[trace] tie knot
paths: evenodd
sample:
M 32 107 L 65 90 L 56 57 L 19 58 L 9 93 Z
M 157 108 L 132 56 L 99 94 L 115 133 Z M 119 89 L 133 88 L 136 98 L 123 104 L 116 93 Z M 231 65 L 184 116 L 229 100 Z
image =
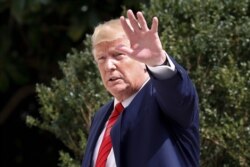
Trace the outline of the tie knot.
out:
M 118 103 L 117 103 L 115 107 L 115 111 L 120 113 L 121 112 L 125 109 L 124 108 L 121 102 L 120 102 Z
M 124 109 L 124 108 L 121 103 L 117 103 L 115 106 L 115 107 L 109 119 L 112 120 L 117 119 L 117 118 Z

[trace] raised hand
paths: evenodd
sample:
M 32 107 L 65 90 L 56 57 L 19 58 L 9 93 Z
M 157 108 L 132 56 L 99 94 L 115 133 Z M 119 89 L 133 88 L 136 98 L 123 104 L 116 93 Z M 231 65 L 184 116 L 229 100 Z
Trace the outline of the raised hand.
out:
M 154 17 L 152 21 L 152 25 L 150 29 L 148 28 L 147 23 L 141 11 L 136 13 L 136 18 L 135 16 L 132 11 L 133 10 L 129 10 L 128 9 L 127 14 L 128 19 L 122 16 L 120 18 L 121 23 L 124 30 L 130 42 L 130 47 L 123 45 L 116 47 L 116 50 L 120 52 L 128 55 L 132 58 L 136 60 L 144 63 L 147 65 L 151 66 L 155 66 L 160 65 L 164 63 L 166 59 L 165 52 L 162 48 L 162 46 L 158 33 L 158 21 L 157 17 Z

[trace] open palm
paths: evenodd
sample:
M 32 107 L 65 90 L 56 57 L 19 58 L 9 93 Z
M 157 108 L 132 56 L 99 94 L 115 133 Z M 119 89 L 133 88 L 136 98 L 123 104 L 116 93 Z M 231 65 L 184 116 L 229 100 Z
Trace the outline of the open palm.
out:
M 143 15 L 141 12 L 137 12 L 137 20 L 136 18 L 131 10 L 128 10 L 127 14 L 128 18 L 129 19 L 126 19 L 122 16 L 120 19 L 124 30 L 130 42 L 130 47 L 124 46 L 126 45 L 119 46 L 118 45 L 117 50 L 123 53 L 128 55 L 132 58 L 136 60 L 144 63 L 150 66 L 156 66 L 162 64 L 165 60 L 166 56 L 164 50 L 163 51 L 162 46 L 158 33 L 158 20 L 155 16 L 153 19 L 151 29 L 148 28 L 147 24 Z

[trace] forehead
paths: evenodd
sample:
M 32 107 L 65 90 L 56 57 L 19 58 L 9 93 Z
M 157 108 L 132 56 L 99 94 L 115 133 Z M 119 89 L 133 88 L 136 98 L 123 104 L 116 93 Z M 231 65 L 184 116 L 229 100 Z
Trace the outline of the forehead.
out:
M 122 38 L 110 41 L 104 41 L 99 43 L 94 46 L 93 45 L 93 50 L 94 56 L 95 56 L 102 53 L 110 52 L 114 51 L 114 48 L 119 45 L 128 45 L 128 40 L 126 39 L 120 39 Z

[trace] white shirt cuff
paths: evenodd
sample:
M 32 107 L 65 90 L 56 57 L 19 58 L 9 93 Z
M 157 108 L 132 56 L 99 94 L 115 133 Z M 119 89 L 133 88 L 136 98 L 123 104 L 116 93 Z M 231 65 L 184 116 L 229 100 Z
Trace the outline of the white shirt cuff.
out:
M 169 57 L 167 53 L 166 54 L 169 65 L 162 65 L 153 67 L 151 66 L 147 66 L 148 68 L 154 76 L 158 79 L 168 79 L 172 77 L 172 76 L 176 74 L 176 72 L 177 72 L 174 64 L 170 58 Z

